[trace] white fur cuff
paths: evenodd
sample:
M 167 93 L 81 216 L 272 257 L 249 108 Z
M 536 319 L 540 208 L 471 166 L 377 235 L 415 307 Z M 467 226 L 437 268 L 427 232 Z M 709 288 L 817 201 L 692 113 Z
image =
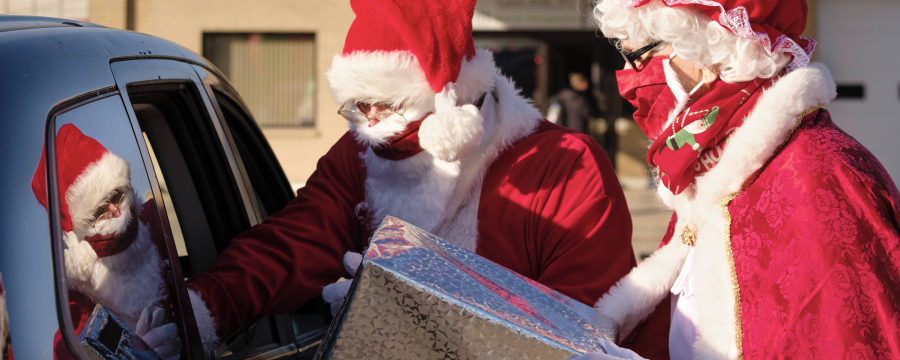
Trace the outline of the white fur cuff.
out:
M 682 266 L 690 248 L 681 248 L 679 241 L 671 241 L 665 246 L 656 252 L 625 276 L 605 295 L 595 305 L 597 320 L 603 320 L 607 323 L 612 322 L 620 326 L 618 335 L 620 339 L 627 337 L 641 321 L 645 319 L 668 294 Z
M 208 356 L 214 352 L 220 341 L 219 337 L 216 334 L 215 320 L 213 318 L 209 309 L 198 292 L 192 289 L 188 289 L 190 299 L 201 338 L 204 353 Z

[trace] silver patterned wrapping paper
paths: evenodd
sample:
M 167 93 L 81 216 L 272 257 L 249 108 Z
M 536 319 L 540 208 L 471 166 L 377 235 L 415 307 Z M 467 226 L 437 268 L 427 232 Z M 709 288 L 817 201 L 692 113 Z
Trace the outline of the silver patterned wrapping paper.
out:
M 605 352 L 595 339 L 608 336 L 589 324 L 591 308 L 570 298 L 400 220 L 389 216 L 383 221 L 372 240 L 342 308 L 334 320 L 316 355 L 317 359 L 565 359 L 591 351 Z

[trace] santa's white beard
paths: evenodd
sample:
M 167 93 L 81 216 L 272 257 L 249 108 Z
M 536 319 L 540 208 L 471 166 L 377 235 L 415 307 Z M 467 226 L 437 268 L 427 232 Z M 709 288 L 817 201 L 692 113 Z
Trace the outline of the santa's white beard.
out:
M 66 272 L 69 286 L 84 293 L 95 301 L 101 302 L 134 330 L 142 310 L 146 307 L 154 305 L 159 306 L 166 295 L 166 290 L 162 272 L 163 264 L 156 247 L 145 224 L 139 222 L 136 238 L 128 248 L 117 254 L 99 258 L 86 240 L 72 232 L 66 234 L 68 247 L 65 251 Z M 118 219 L 126 219 L 122 222 L 127 227 L 129 219 L 136 222 L 136 207 L 132 207 Z
M 394 115 L 380 122 L 374 126 L 369 127 L 368 124 L 358 125 L 350 122 L 351 131 L 358 142 L 368 147 L 378 146 L 384 144 L 391 138 L 405 130 L 410 123 L 422 120 L 425 114 L 433 111 L 433 104 L 429 105 L 412 106 L 407 109 L 403 116 Z

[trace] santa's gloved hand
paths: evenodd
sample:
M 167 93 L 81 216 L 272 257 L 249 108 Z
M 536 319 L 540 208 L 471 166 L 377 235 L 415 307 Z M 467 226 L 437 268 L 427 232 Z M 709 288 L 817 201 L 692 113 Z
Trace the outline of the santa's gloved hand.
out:
M 159 355 L 167 360 L 179 360 L 182 343 L 178 335 L 178 331 L 175 323 L 164 324 L 165 318 L 165 311 L 161 308 L 156 308 L 153 311 L 148 307 L 143 310 L 136 326 L 135 333 L 143 339 L 145 343 L 149 346 Z
M 332 316 L 336 316 L 337 312 L 341 307 L 353 281 L 345 280 L 325 286 L 322 294 L 323 300 L 329 304 Z M 345 268 L 350 275 L 354 277 L 362 260 L 361 254 L 352 252 L 347 252 L 344 257 L 343 262 Z
M 473 154 L 481 145 L 484 134 L 484 120 L 477 106 L 469 104 L 459 106 L 456 91 L 456 84 L 451 82 L 446 84 L 440 93 L 435 94 L 435 111 L 422 122 L 419 131 L 419 145 L 433 156 L 441 160 L 450 162 L 459 160 Z

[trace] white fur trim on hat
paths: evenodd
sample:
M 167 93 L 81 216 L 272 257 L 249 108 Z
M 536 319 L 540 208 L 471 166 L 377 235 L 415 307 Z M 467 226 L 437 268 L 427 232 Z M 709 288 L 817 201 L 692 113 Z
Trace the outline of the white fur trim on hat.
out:
M 347 55 L 334 55 L 331 69 L 325 74 L 337 103 L 342 104 L 353 102 L 384 103 L 398 107 L 403 107 L 415 104 L 432 104 L 435 93 L 432 89 L 426 76 L 415 56 L 410 51 L 378 51 L 366 52 L 358 51 Z M 461 104 L 471 104 L 494 86 L 494 74 L 498 71 L 493 61 L 492 53 L 485 49 L 477 49 L 475 56 L 462 62 L 460 73 L 456 81 L 457 95 Z

